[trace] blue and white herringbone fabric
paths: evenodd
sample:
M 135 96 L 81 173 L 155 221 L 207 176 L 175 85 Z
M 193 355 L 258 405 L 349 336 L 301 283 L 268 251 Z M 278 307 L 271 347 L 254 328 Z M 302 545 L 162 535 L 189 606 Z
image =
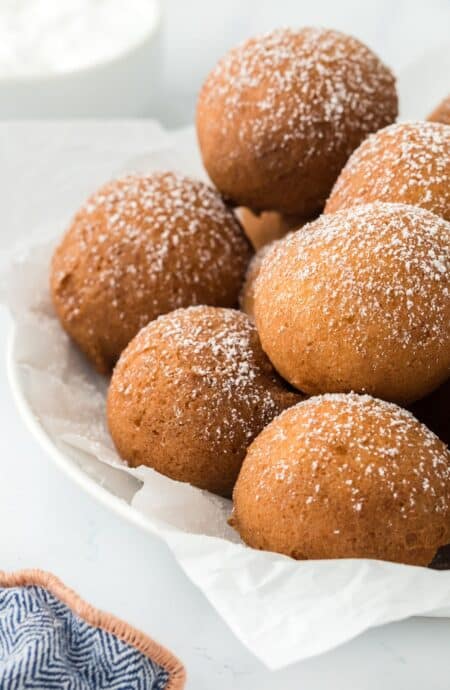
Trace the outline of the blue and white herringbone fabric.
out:
M 169 679 L 168 672 L 130 645 L 121 641 L 111 633 L 89 625 L 44 588 L 36 586 L 0 588 L 0 690 L 24 690 L 29 688 L 46 690 L 165 690 Z

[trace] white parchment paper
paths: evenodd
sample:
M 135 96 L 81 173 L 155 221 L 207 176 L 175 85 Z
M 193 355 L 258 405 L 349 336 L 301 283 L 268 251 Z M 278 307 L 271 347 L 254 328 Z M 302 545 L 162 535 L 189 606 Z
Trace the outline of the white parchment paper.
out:
M 15 379 L 27 404 L 53 443 L 67 455 L 67 464 L 76 463 L 89 477 L 144 516 L 147 527 L 164 539 L 188 577 L 199 587 L 242 642 L 272 670 L 331 649 L 371 627 L 414 615 L 450 616 L 450 573 L 377 561 L 357 560 L 296 562 L 284 556 L 253 550 L 243 545 L 226 521 L 230 511 L 230 502 L 161 476 L 146 467 L 131 471 L 120 462 L 107 433 L 104 408 L 107 382 L 92 371 L 61 329 L 53 313 L 48 292 L 48 262 L 55 243 L 81 200 L 83 189 L 94 189 L 100 176 L 105 179 L 125 171 L 172 168 L 203 177 L 192 129 L 168 135 L 155 125 L 119 123 L 106 127 L 101 123 L 61 125 L 21 125 L 9 131 L 8 137 L 0 127 L 0 142 L 8 140 L 16 171 L 26 171 L 20 178 L 20 210 L 3 201 L 8 227 L 22 237 L 21 249 L 3 256 L 1 299 L 11 311 L 15 327 L 13 353 Z M 26 131 L 32 152 L 21 147 Z M 120 140 L 119 152 L 113 143 Z

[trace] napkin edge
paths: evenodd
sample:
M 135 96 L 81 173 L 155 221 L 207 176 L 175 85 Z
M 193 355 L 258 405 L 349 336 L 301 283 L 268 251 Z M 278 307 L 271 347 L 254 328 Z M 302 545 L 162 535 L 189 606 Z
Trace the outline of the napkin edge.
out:
M 114 635 L 127 644 L 132 646 L 151 660 L 155 661 L 169 673 L 169 680 L 165 690 L 183 690 L 186 679 L 186 671 L 181 661 L 166 648 L 142 632 L 115 616 L 100 610 L 85 601 L 74 591 L 68 587 L 53 574 L 37 569 L 27 569 L 13 572 L 0 571 L 0 587 L 10 588 L 15 587 L 38 586 L 46 589 L 56 598 L 66 605 L 78 616 L 91 626 L 99 628 Z

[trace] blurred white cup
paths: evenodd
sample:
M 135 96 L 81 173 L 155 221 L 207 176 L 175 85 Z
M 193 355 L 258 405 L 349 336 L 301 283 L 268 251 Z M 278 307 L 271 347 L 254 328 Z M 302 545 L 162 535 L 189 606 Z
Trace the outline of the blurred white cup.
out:
M 19 73 L 0 71 L 0 119 L 74 118 L 79 117 L 99 118 L 106 117 L 131 117 L 151 114 L 159 96 L 162 54 L 162 27 L 160 2 L 156 0 L 147 0 L 148 13 L 140 30 L 138 38 L 131 36 L 128 45 L 122 36 L 117 52 L 112 45 L 106 57 L 67 69 L 40 68 L 36 72 L 23 70 Z M 85 0 L 86 4 L 96 0 Z M 102 0 L 105 6 L 109 0 Z

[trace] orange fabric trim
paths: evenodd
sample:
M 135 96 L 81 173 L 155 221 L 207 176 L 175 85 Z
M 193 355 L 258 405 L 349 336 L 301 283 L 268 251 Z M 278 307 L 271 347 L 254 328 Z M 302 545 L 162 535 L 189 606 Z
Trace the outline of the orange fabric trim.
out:
M 186 676 L 184 666 L 171 652 L 144 634 L 123 621 L 110 614 L 100 611 L 83 600 L 74 591 L 67 587 L 54 575 L 37 569 L 25 570 L 10 573 L 0 570 L 0 587 L 33 586 L 39 586 L 45 588 L 58 599 L 64 603 L 77 615 L 89 624 L 113 634 L 126 643 L 130 644 L 143 654 L 163 667 L 170 675 L 166 690 L 182 690 L 185 684 Z

